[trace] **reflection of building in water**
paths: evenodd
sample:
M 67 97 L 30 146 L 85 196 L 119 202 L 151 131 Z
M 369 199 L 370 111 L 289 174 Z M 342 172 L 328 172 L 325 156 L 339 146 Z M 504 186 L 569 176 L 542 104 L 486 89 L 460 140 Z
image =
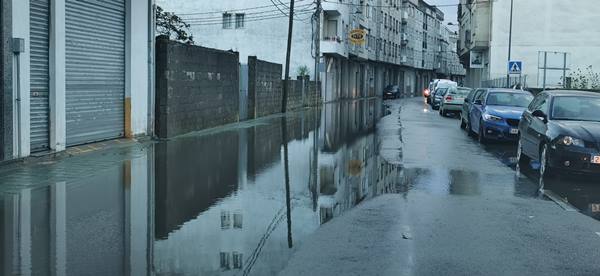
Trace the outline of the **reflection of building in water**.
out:
M 100 170 L 92 175 L 77 179 L 61 179 L 69 176 L 59 168 L 55 171 L 51 171 L 48 175 L 60 175 L 58 182 L 50 185 L 37 188 L 23 188 L 0 193 L 0 275 L 147 275 L 151 273 L 150 244 L 152 240 L 150 199 L 151 195 L 150 162 L 151 156 L 144 156 Z
M 345 102 L 338 105 L 325 105 L 322 118 L 321 139 L 323 146 L 323 151 L 319 157 L 319 196 L 318 200 L 320 223 L 324 223 L 354 206 L 367 198 L 381 194 L 395 191 L 395 182 L 399 168 L 384 161 L 379 155 L 380 140 L 374 133 L 376 124 L 381 114 L 379 100 L 364 100 Z
M 176 147 L 181 153 L 166 151 L 165 156 L 194 155 L 202 154 L 202 158 L 208 160 L 205 168 L 196 167 L 191 176 L 204 174 L 200 177 L 177 178 L 183 164 L 175 160 L 171 161 L 161 160 L 156 163 L 169 164 L 162 173 L 180 181 L 174 184 L 180 192 L 174 193 L 189 200 L 189 204 L 167 201 L 179 199 L 159 195 L 166 203 L 157 205 L 157 229 L 171 229 L 155 242 L 155 266 L 158 274 L 205 275 L 240 275 L 251 271 L 254 275 L 273 275 L 283 268 L 292 252 L 287 247 L 285 190 L 282 159 L 282 120 L 278 118 L 248 128 L 236 130 L 214 137 L 203 136 L 191 139 L 198 147 Z M 318 228 L 317 218 L 311 207 L 310 193 L 307 189 L 311 140 L 306 140 L 315 128 L 314 117 L 311 112 L 289 116 L 287 121 L 292 199 L 292 223 L 294 239 L 301 239 Z M 222 163 L 215 155 L 229 155 L 239 151 L 236 157 Z M 178 225 L 171 225 L 167 228 L 158 224 L 173 222 L 159 216 L 178 218 Z M 157 190 L 173 187 L 159 187 L 173 184 L 157 181 Z M 215 179 L 210 186 L 201 179 Z
M 188 149 L 190 155 L 203 153 L 203 157 L 216 164 L 207 164 L 207 169 L 197 168 L 194 174 L 208 174 L 205 179 L 219 179 L 225 188 L 214 185 L 203 188 L 202 178 L 189 178 L 195 181 L 182 180 L 177 183 L 178 195 L 191 199 L 189 205 L 178 202 L 157 205 L 157 223 L 169 223 L 174 220 L 159 219 L 160 216 L 178 218 L 179 225 L 168 225 L 171 230 L 154 243 L 155 255 L 155 266 L 158 274 L 205 275 L 235 275 L 249 273 L 256 275 L 276 275 L 287 263 L 292 251 L 288 249 L 288 242 L 282 142 L 282 121 L 278 118 L 267 123 L 229 132 L 238 139 L 199 137 L 194 139 L 214 139 L 223 141 L 212 150 L 207 147 L 214 142 L 194 142 L 204 146 Z M 322 126 L 323 130 L 334 134 L 329 144 L 319 144 L 317 185 L 310 184 L 314 123 L 313 110 L 293 116 L 286 121 L 290 167 L 290 177 L 292 237 L 295 245 L 317 229 L 323 220 L 337 215 L 365 199 L 385 191 L 393 191 L 391 167 L 378 157 L 379 143 L 374 133 L 378 100 L 343 103 L 340 107 L 323 108 L 321 118 L 326 117 L 325 112 L 337 112 L 336 119 L 327 123 L 329 128 Z M 229 154 L 228 145 L 241 150 L 234 162 L 219 163 L 219 159 L 211 156 L 217 154 Z M 178 175 L 178 161 L 173 161 L 164 174 L 169 176 Z M 157 191 L 162 190 L 158 186 L 167 184 L 157 182 Z M 155 229 L 168 229 L 158 224 Z M 193 193 L 205 193 L 203 198 Z M 321 124 L 326 124 L 324 120 L 317 118 Z M 237 184 L 230 184 L 234 179 Z

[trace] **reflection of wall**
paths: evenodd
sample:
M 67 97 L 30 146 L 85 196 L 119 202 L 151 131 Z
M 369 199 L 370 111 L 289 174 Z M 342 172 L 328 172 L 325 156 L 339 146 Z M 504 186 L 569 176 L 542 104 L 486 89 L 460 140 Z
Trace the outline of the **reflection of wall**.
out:
M 215 203 L 219 199 L 225 197 L 236 189 L 238 181 L 238 132 L 223 132 L 217 134 L 200 137 L 186 138 L 156 145 L 156 221 L 155 225 L 157 238 L 162 239 L 166 238 L 168 234 L 184 223 L 192 219 Z
M 147 275 L 150 270 L 148 262 L 148 241 L 152 239 L 149 229 L 149 201 L 150 183 L 147 157 L 140 157 L 95 173 L 73 181 L 61 182 L 37 188 L 25 188 L 11 192 L 0 193 L 0 275 Z
M 345 101 L 338 104 L 328 104 L 323 106 L 323 115 L 321 118 L 321 138 L 323 146 L 323 150 L 327 152 L 335 152 L 339 150 L 341 146 L 347 143 L 351 143 L 362 135 L 371 132 L 374 128 L 376 122 L 381 114 L 376 107 L 382 103 L 377 99 L 364 99 L 366 100 Z

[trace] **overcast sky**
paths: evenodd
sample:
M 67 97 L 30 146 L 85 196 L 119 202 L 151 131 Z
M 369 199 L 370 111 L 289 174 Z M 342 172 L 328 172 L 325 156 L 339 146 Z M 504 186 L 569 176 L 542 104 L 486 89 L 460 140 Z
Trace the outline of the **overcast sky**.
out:
M 454 6 L 445 7 L 443 6 L 438 8 L 443 11 L 445 15 L 445 19 L 446 23 L 450 22 L 455 23 L 457 23 L 457 13 L 459 0 L 426 0 L 427 3 L 431 5 L 456 5 Z M 459 28 L 450 26 L 450 29 L 455 31 Z

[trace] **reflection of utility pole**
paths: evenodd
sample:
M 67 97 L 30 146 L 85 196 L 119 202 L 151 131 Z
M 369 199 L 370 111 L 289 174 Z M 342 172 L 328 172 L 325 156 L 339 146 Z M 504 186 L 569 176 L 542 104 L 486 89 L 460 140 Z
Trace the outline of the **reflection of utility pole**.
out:
M 319 117 L 319 103 L 320 95 L 319 74 L 320 52 L 321 22 L 321 0 L 316 0 L 317 8 L 315 13 L 316 27 L 314 41 L 315 39 L 315 67 L 314 71 L 315 91 L 314 108 L 313 143 L 313 151 L 311 155 L 311 174 L 309 179 L 313 200 L 313 211 L 317 211 L 318 191 L 318 179 L 317 181 L 318 173 L 318 153 Z
M 285 72 L 285 76 L 283 84 L 284 85 L 283 89 L 282 102 L 282 113 L 286 113 L 287 109 L 288 93 L 289 88 L 290 62 L 291 50 L 292 38 L 293 24 L 294 10 L 294 6 L 295 0 L 290 0 L 289 22 L 288 33 L 287 48 L 286 57 Z
M 508 52 L 508 61 L 506 67 L 507 65 L 507 88 L 510 88 L 510 68 L 508 68 L 508 64 L 510 63 L 511 59 L 511 53 L 512 39 L 512 35 L 513 15 L 513 1 L 515 0 L 511 0 L 510 14 L 509 33 Z
M 284 171 L 285 183 L 286 203 L 286 207 L 288 239 L 288 247 L 291 248 L 293 247 L 292 233 L 291 210 L 291 193 L 290 188 L 289 165 L 288 141 L 287 128 L 287 119 L 284 115 L 281 120 L 282 120 L 281 128 L 282 132 L 283 145 L 284 153 Z

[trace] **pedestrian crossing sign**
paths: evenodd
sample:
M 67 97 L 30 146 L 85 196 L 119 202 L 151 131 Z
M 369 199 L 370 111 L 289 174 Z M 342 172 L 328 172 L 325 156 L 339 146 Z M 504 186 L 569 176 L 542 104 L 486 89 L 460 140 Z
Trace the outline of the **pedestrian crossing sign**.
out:
M 522 72 L 523 67 L 522 66 L 522 61 L 509 61 L 508 68 L 509 74 L 521 74 Z

